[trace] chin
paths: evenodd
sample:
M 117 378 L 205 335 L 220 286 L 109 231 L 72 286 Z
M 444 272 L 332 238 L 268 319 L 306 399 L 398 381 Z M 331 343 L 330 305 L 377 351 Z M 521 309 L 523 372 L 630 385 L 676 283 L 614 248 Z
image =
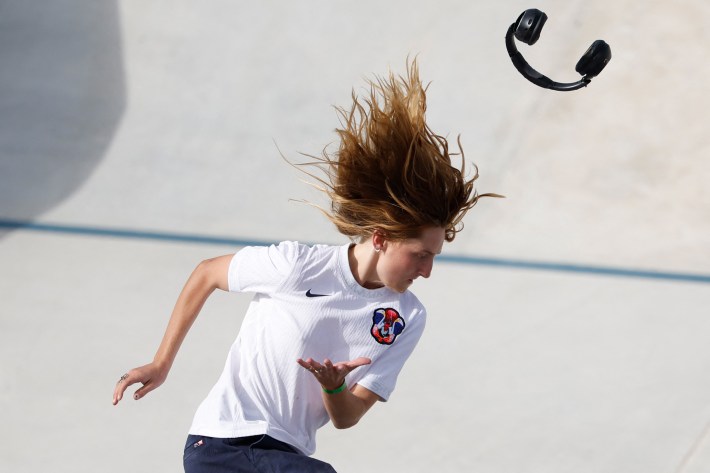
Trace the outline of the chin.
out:
M 394 288 L 395 291 L 399 293 L 403 293 L 406 292 L 413 283 L 413 281 L 411 280 L 409 280 L 405 283 L 396 288 Z

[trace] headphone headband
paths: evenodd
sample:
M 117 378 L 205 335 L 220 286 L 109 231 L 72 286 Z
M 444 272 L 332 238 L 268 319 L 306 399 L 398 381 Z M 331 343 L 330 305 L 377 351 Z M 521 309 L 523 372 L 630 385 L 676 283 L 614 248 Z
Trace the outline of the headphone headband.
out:
M 588 85 L 593 77 L 599 74 L 611 58 L 611 50 L 608 44 L 602 40 L 598 40 L 593 43 L 579 60 L 575 68 L 577 72 L 583 76 L 580 80 L 572 83 L 558 83 L 537 71 L 529 65 L 515 45 L 515 38 L 527 44 L 532 45 L 538 40 L 543 26 L 547 19 L 547 15 L 538 9 L 530 9 L 523 12 L 513 24 L 509 27 L 505 38 L 506 48 L 513 64 L 520 73 L 531 82 L 543 88 L 561 91 L 570 91 L 579 89 Z

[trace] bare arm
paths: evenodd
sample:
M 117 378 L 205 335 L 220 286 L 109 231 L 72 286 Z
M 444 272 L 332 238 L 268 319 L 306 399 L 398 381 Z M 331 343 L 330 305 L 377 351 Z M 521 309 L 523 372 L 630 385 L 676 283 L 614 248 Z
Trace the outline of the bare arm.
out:
M 356 425 L 364 415 L 380 398 L 373 392 L 359 385 L 355 385 L 350 389 L 345 389 L 339 392 L 331 394 L 324 391 L 322 395 L 325 407 L 334 426 L 339 429 L 345 429 Z M 323 389 L 336 390 L 343 384 L 346 375 L 351 371 L 360 366 L 369 364 L 372 360 L 362 357 L 349 362 L 333 363 L 327 358 L 322 365 L 311 358 L 297 360 L 300 365 L 310 371 L 322 385 Z
M 121 400 L 126 389 L 131 385 L 137 383 L 142 383 L 142 387 L 135 392 L 134 399 L 139 399 L 158 387 L 165 381 L 179 349 L 189 330 L 196 319 L 205 302 L 215 289 L 228 290 L 227 276 L 229 265 L 233 255 L 225 255 L 201 262 L 192 273 L 178 298 L 161 343 L 152 362 L 146 365 L 132 369 L 121 378 L 115 387 L 112 404 L 116 405 Z

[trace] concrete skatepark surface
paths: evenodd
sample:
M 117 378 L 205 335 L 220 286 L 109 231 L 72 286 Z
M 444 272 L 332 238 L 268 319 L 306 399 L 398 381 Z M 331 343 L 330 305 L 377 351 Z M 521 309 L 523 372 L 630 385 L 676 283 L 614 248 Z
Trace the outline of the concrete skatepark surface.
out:
M 416 5 L 404 1 L 216 2 L 84 2 L 65 0 L 50 3 L 0 2 L 0 407 L 0 471 L 181 471 L 182 446 L 195 409 L 217 378 L 251 296 L 215 293 L 187 338 L 166 384 L 140 401 L 111 406 L 112 387 L 122 372 L 151 360 L 181 286 L 200 259 L 238 251 L 240 243 L 277 241 L 346 242 L 316 210 L 289 199 L 320 199 L 281 158 L 317 153 L 336 138 L 334 105 L 345 105 L 372 75 L 404 71 L 406 56 L 417 56 L 428 89 L 429 125 L 452 140 L 460 134 L 467 162 L 480 166 L 479 191 L 505 193 L 506 199 L 481 201 L 465 218 L 466 229 L 445 250 L 430 280 L 417 281 L 413 289 L 430 311 L 427 331 L 401 376 L 395 393 L 350 430 L 321 429 L 316 455 L 343 473 L 377 470 L 580 473 L 698 473 L 710 471 L 710 317 L 710 215 L 707 65 L 702 61 L 710 40 L 705 23 L 710 5 L 700 0 L 497 2 L 442 1 Z M 613 61 L 588 88 L 567 94 L 544 90 L 527 82 L 509 63 L 503 40 L 506 29 L 525 8 L 540 7 L 550 17 L 535 47 L 517 46 L 533 66 L 561 83 L 577 80 L 574 64 L 593 40 L 603 38 L 612 46 Z

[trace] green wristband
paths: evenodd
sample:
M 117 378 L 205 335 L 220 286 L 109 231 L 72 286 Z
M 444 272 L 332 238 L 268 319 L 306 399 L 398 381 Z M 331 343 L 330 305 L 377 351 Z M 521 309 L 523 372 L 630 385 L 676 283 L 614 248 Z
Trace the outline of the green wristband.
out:
M 330 390 L 323 387 L 322 389 L 324 393 L 331 394 L 336 394 L 341 392 L 347 388 L 347 385 L 345 381 L 343 381 L 342 385 L 334 390 Z

